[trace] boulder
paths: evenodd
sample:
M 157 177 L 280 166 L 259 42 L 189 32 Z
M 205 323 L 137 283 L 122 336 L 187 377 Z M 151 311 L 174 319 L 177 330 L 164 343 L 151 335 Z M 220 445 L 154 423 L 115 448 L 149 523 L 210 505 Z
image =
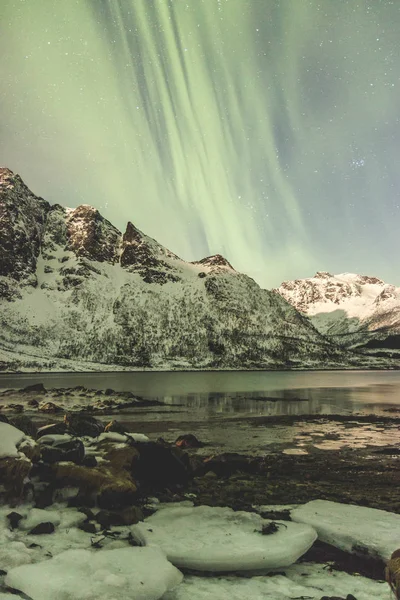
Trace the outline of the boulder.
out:
M 18 525 L 22 518 L 23 520 L 23 515 L 20 514 L 14 511 L 13 511 L 6 515 L 6 517 L 8 520 L 10 527 L 12 530 L 18 528 Z
M 30 535 L 36 535 L 49 534 L 54 533 L 55 529 L 55 525 L 51 522 L 44 522 L 37 525 L 31 530 L 29 532 Z
M 90 468 L 78 465 L 62 463 L 53 465 L 53 473 L 54 483 L 59 487 L 79 487 L 79 498 L 83 499 L 86 497 L 95 497 L 100 508 L 111 509 L 117 509 L 132 505 L 136 499 L 137 495 L 137 487 L 135 482 L 129 474 L 123 469 L 119 470 L 111 467 L 98 467 Z
M 58 422 L 60 423 L 56 423 L 43 426 L 38 429 L 37 434 L 37 439 L 45 435 L 63 434 L 67 432 L 67 425 L 63 422 Z
M 63 434 L 65 435 L 47 435 L 39 438 L 39 442 L 41 450 L 41 456 L 43 461 L 50 464 L 63 461 L 69 461 L 80 465 L 83 461 L 85 456 L 85 447 L 81 440 L 72 438 L 71 436 Z
M 126 526 L 139 523 L 138 522 L 143 520 L 144 516 L 142 510 L 136 506 L 129 506 L 124 509 L 118 511 L 102 510 L 99 511 L 96 516 L 96 520 L 103 528 L 107 529 L 113 526 Z
M 67 413 L 64 418 L 64 422 L 65 422 L 68 428 L 69 432 L 76 436 L 82 437 L 83 436 L 94 437 L 98 437 L 104 430 L 104 425 L 100 421 L 89 415 L 81 414 Z
M 186 454 L 176 447 L 170 447 L 154 442 L 139 442 L 134 444 L 139 452 L 139 459 L 134 463 L 133 470 L 134 475 L 138 480 L 156 488 L 162 488 L 174 484 L 182 484 L 186 483 L 192 474 L 189 458 Z
M 6 498 L 10 499 L 15 498 L 21 498 L 24 492 L 24 488 L 26 481 L 29 476 L 32 466 L 31 462 L 25 458 L 20 458 L 8 457 L 0 459 L 0 479 L 5 489 Z
M 121 424 L 121 423 L 116 420 L 113 420 L 107 424 L 104 428 L 104 432 L 108 433 L 109 432 L 114 432 L 122 434 L 124 434 L 127 432 L 127 428 Z
M 203 447 L 205 444 L 197 439 L 195 435 L 191 434 L 183 434 L 178 437 L 175 441 L 175 445 L 178 447 L 183 448 L 196 448 Z

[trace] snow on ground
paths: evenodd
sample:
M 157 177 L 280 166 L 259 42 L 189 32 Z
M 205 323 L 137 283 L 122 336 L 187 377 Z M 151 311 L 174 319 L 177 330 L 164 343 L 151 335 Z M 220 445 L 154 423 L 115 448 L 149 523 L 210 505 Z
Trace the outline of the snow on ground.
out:
M 390 599 L 390 592 L 386 583 L 331 570 L 329 565 L 299 563 L 286 566 L 279 560 L 279 567 L 273 566 L 276 574 L 248 577 L 233 576 L 213 577 L 186 576 L 183 583 L 181 575 L 164 557 L 169 546 L 200 562 L 202 567 L 210 571 L 216 566 L 225 569 L 225 560 L 236 570 L 258 566 L 260 557 L 277 557 L 281 549 L 285 561 L 295 560 L 293 541 L 298 545 L 296 528 L 307 531 L 309 547 L 316 536 L 308 525 L 285 522 L 276 534 L 260 535 L 261 524 L 269 523 L 254 513 L 234 512 L 227 508 L 193 507 L 189 502 L 167 505 L 153 501 L 159 511 L 142 524 L 125 527 L 112 527 L 111 536 L 92 535 L 76 528 L 86 516 L 73 508 L 68 508 L 63 504 L 55 504 L 44 510 L 34 509 L 27 504 L 14 508 L 0 506 L 0 569 L 7 571 L 6 584 L 21 590 L 34 600 L 132 600 L 150 600 L 160 598 L 164 600 L 263 600 L 291 600 L 295 598 L 318 600 L 324 595 L 342 597 L 352 594 L 358 600 Z M 310 506 L 314 504 L 313 523 L 315 519 L 315 506 L 320 507 L 317 527 L 326 522 L 327 514 L 331 516 L 329 522 L 338 533 L 329 540 L 342 549 L 343 541 L 340 522 L 344 521 L 346 530 L 352 528 L 350 535 L 351 541 L 366 542 L 359 531 L 370 533 L 377 545 L 382 545 L 390 525 L 396 538 L 400 516 L 382 511 L 321 501 L 315 501 L 303 506 L 263 506 L 258 509 L 292 510 L 292 516 L 311 513 Z M 56 527 L 54 534 L 30 535 L 26 526 L 52 521 Z M 138 548 L 129 545 L 130 533 L 137 534 L 139 528 L 155 545 Z M 22 528 L 10 531 L 6 516 L 13 509 L 23 516 Z M 10 599 L 0 591 L 0 600 Z M 344 511 L 349 511 L 347 520 L 343 518 Z M 98 549 L 92 545 L 99 540 Z M 262 567 L 269 568 L 264 561 Z
M 13 458 L 19 456 L 16 446 L 25 436 L 23 432 L 18 429 L 7 423 L 0 422 L 0 458 L 12 457 Z
M 268 527 L 271 521 L 262 519 L 258 514 L 240 511 L 236 512 L 229 508 L 202 506 L 196 507 L 177 506 L 161 509 L 141 523 L 132 527 L 132 533 L 147 544 L 160 546 L 172 563 L 179 567 L 203 571 L 223 572 L 232 571 L 252 571 L 285 567 L 293 563 L 310 548 L 316 538 L 316 531 L 311 527 L 288 522 L 278 522 L 278 530 L 267 534 L 262 533 L 263 528 Z
M 68 550 L 49 560 L 40 563 L 20 566 L 10 570 L 5 579 L 7 585 L 22 591 L 35 600 L 53 600 L 58 597 L 64 600 L 140 600 L 157 600 L 168 590 L 178 585 L 182 580 L 182 574 L 166 560 L 165 556 L 159 548 L 126 547 L 107 551 L 85 550 Z
M 295 522 L 308 524 L 315 528 L 318 533 L 318 538 L 323 541 L 347 552 L 354 552 L 358 549 L 359 553 L 367 550 L 369 555 L 388 560 L 394 550 L 398 549 L 400 545 L 400 516 L 386 511 L 352 505 L 343 504 L 322 500 L 314 500 L 292 511 L 290 516 Z
M 359 600 L 366 600 L 389 599 L 390 595 L 388 585 L 383 582 L 378 582 L 359 576 L 352 576 L 342 572 L 329 571 L 326 565 L 316 565 L 309 563 L 299 564 L 285 569 L 285 574 L 274 575 L 269 577 L 261 577 L 243 578 L 231 576 L 207 578 L 192 576 L 186 576 L 183 582 L 179 587 L 163 596 L 163 600 L 265 600 L 269 598 L 273 600 L 290 600 L 303 598 L 309 600 L 319 600 L 323 596 L 332 596 L 345 598 L 349 593 Z

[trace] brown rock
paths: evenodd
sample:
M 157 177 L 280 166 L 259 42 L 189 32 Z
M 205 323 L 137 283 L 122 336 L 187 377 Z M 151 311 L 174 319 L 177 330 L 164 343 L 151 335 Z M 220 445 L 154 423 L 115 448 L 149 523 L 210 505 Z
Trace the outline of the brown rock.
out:
M 54 464 L 53 471 L 56 484 L 63 487 L 79 487 L 79 497 L 91 495 L 96 497 L 100 508 L 119 508 L 131 505 L 137 496 L 137 487 L 131 476 L 123 469 L 118 469 L 111 467 L 98 467 L 90 468 L 73 464 Z
M 21 499 L 24 491 L 24 484 L 26 479 L 29 475 L 32 467 L 32 463 L 29 460 L 17 458 L 4 458 L 0 460 L 0 480 L 4 485 L 7 498 L 14 499 Z

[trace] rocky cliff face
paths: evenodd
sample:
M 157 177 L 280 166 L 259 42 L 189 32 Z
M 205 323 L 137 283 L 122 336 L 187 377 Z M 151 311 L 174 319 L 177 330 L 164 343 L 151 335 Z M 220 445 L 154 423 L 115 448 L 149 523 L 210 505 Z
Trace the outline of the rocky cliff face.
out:
M 185 262 L 129 223 L 123 235 L 95 209 L 85 205 L 70 209 L 48 203 L 32 194 L 17 175 L 3 168 L 0 178 L 0 366 L 3 370 L 53 368 L 77 369 L 114 367 L 185 368 L 273 368 L 360 365 L 358 358 L 339 349 L 318 332 L 310 322 L 277 293 L 263 290 L 250 278 L 235 271 L 226 259 L 218 254 L 193 263 Z
M 276 291 L 302 313 L 308 316 L 317 329 L 336 343 L 346 347 L 373 349 L 375 354 L 380 349 L 386 351 L 390 350 L 397 355 L 400 348 L 400 289 L 377 278 L 348 273 L 335 275 L 325 272 L 318 272 L 313 278 L 283 282 Z
M 28 285 L 36 286 L 37 282 L 35 273 L 44 230 L 44 225 L 50 206 L 47 202 L 31 193 L 18 175 L 14 175 L 10 170 L 0 167 L 0 187 L 1 191 L 0 208 L 0 289 L 4 295 L 10 294 L 14 281 L 19 282 L 21 286 Z M 10 282 L 3 278 L 10 278 Z

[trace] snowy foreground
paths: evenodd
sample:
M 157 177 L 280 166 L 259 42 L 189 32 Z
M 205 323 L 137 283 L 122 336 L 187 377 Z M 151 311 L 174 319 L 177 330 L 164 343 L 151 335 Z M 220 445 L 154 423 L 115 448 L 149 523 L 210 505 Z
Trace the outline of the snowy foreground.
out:
M 6 505 L 0 506 L 0 600 L 22 598 L 36 600 L 176 600 L 228 599 L 319 600 L 325 598 L 367 600 L 391 597 L 386 583 L 333 570 L 332 566 L 301 562 L 301 558 L 318 539 L 347 552 L 370 556 L 385 562 L 398 547 L 400 538 L 400 516 L 386 511 L 319 500 L 295 507 L 287 507 L 292 520 L 272 521 L 255 512 L 235 511 L 224 507 L 195 506 L 190 502 L 162 504 L 154 497 L 146 506 L 149 515 L 144 521 L 118 526 L 100 526 L 100 509 L 76 508 L 67 505 L 67 501 L 76 497 L 77 490 L 71 487 L 57 488 L 58 500 L 43 510 L 24 503 L 14 508 Z M 35 449 L 35 443 L 12 425 L 0 422 L 0 459 L 14 469 L 22 469 L 29 461 L 26 454 Z M 111 432 L 97 435 L 98 443 L 114 444 L 114 450 L 128 451 L 128 435 Z M 146 436 L 130 433 L 129 438 L 137 443 L 148 444 Z M 53 434 L 39 439 L 51 438 L 54 444 L 65 439 L 65 435 Z M 57 467 L 78 468 L 72 462 L 60 461 Z M 105 461 L 97 450 L 96 457 L 100 464 Z
M 390 599 L 389 587 L 384 583 L 332 570 L 328 566 L 309 563 L 291 564 L 310 547 L 317 535 L 312 526 L 289 522 L 277 522 L 277 531 L 263 535 L 259 528 L 271 524 L 254 513 L 236 513 L 227 508 L 193 507 L 188 502 L 169 506 L 160 504 L 156 513 L 140 524 L 124 527 L 112 527 L 107 536 L 90 534 L 78 528 L 87 516 L 60 503 L 42 511 L 26 505 L 17 509 L 23 518 L 17 529 L 10 530 L 7 515 L 11 507 L 0 508 L 0 569 L 5 573 L 5 585 L 21 591 L 34 600 L 157 600 L 200 600 L 207 598 L 222 600 L 247 598 L 253 600 L 268 598 L 276 600 L 303 598 L 319 600 L 324 596 L 346 597 L 350 593 L 358 600 Z M 314 513 L 318 530 L 324 518 L 326 528 L 336 523 L 342 512 L 352 508 L 353 526 L 346 532 L 338 530 L 336 537 L 330 536 L 331 543 L 342 547 L 345 538 L 355 546 L 362 540 L 364 544 L 370 539 L 373 552 L 378 552 L 375 536 L 395 525 L 399 533 L 398 516 L 380 511 L 318 501 L 293 510 L 294 518 L 312 521 Z M 235 574 L 208 577 L 184 575 L 171 563 L 183 566 L 195 566 L 198 571 L 230 571 Z M 53 534 L 36 535 L 28 532 L 42 522 L 52 522 L 56 528 Z M 0 600 L 19 597 L 0 592 Z M 149 544 L 144 547 L 133 546 L 133 539 Z M 247 571 L 246 577 L 240 577 L 237 571 Z M 253 572 L 264 565 L 263 574 Z M 384 544 L 384 552 L 393 550 L 395 543 L 390 549 Z M 269 567 L 275 574 L 266 575 Z

